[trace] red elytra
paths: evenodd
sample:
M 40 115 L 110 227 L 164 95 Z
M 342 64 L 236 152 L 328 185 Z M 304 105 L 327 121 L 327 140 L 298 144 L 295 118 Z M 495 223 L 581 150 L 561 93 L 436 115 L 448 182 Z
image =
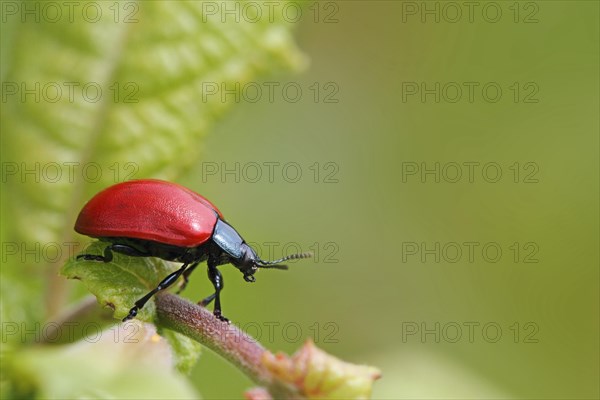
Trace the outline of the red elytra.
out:
M 188 277 L 200 262 L 206 261 L 210 280 L 216 291 L 199 303 L 205 306 L 214 301 L 214 315 L 224 321 L 228 321 L 221 313 L 220 293 L 223 287 L 223 278 L 217 266 L 230 263 L 239 269 L 247 282 L 255 282 L 254 274 L 261 268 L 288 269 L 282 262 L 287 260 L 310 257 L 309 253 L 292 254 L 274 261 L 263 261 L 231 225 L 226 222 L 218 209 L 204 197 L 180 185 L 160 180 L 135 180 L 114 185 L 97 194 L 82 208 L 74 228 L 78 233 L 97 238 L 107 243 L 102 255 L 92 254 L 79 254 L 77 260 L 97 261 L 107 263 L 112 261 L 114 252 L 134 257 L 156 257 L 167 261 L 182 262 L 181 267 L 168 275 L 152 290 L 136 301 L 123 321 L 133 318 L 154 294 L 169 287 L 182 276 L 183 280 L 180 291 L 187 285 Z
M 108 237 L 123 237 L 154 241 L 181 247 L 195 247 L 207 242 L 211 237 L 218 218 L 224 220 L 222 213 L 209 200 L 185 187 L 174 183 L 152 179 L 126 181 L 112 186 L 95 195 L 82 209 L 76 222 L 75 229 L 78 233 L 97 238 Z

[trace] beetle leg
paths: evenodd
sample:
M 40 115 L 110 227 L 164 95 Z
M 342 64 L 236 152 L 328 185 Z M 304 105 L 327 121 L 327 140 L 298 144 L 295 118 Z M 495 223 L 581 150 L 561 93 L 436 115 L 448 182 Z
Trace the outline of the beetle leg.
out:
M 76 257 L 77 260 L 95 261 L 108 262 L 110 261 L 107 261 L 105 256 L 100 255 L 86 254 L 81 254 Z
M 215 303 L 213 313 L 217 318 L 225 322 L 230 321 L 222 315 L 221 305 L 220 300 L 220 292 L 224 286 L 223 278 L 220 271 L 219 271 L 214 263 L 213 264 L 209 258 L 208 267 L 208 276 L 213 285 L 215 289 L 215 293 L 202 301 L 201 304 L 205 302 L 207 304 L 211 302 L 214 297 Z
M 183 281 L 178 290 L 175 294 L 180 294 L 186 287 L 189 281 L 188 277 L 194 270 L 199 264 L 199 262 L 196 262 L 184 271 L 183 276 L 182 274 Z
M 198 303 L 200 306 L 205 307 L 209 305 L 215 298 L 216 297 L 216 293 L 213 293 L 202 300 Z
M 170 274 L 165 278 L 161 281 L 157 287 L 135 302 L 135 305 L 130 310 L 127 316 L 123 320 L 123 322 L 133 318 L 137 315 L 138 310 L 140 310 L 152 296 L 158 292 L 167 288 L 175 282 L 185 270 L 185 269 L 190 265 L 186 263 L 182 265 L 180 269 Z
M 113 251 L 130 256 L 137 257 L 144 257 L 149 256 L 149 254 L 127 245 L 119 244 L 113 244 L 108 246 L 104 250 L 104 255 L 82 254 L 76 257 L 77 260 L 82 259 L 86 260 L 101 261 L 107 263 L 113 261 Z
M 84 260 L 99 261 L 107 263 L 113 260 L 112 247 L 115 245 L 108 245 L 104 250 L 104 255 L 82 254 L 78 255 L 76 258 L 77 260 L 84 259 Z
M 114 244 L 106 248 L 110 248 L 110 250 L 133 257 L 148 257 L 149 253 L 145 252 L 133 247 L 127 245 L 119 244 Z M 106 254 L 106 249 L 105 252 Z

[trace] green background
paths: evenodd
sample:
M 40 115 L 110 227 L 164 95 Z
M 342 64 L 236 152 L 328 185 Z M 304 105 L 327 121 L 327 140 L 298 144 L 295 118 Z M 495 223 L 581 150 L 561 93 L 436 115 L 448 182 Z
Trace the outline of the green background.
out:
M 265 90 L 256 102 L 250 89 L 196 145 L 201 151 L 198 160 L 185 157 L 191 143 L 184 143 L 174 163 L 190 167 L 179 181 L 212 200 L 247 241 L 260 244 L 264 258 L 295 251 L 295 243 L 304 251 L 318 249 L 317 258 L 290 263 L 290 271 L 262 271 L 250 286 L 232 266 L 221 267 L 225 281 L 223 304 L 225 316 L 255 336 L 270 350 L 294 353 L 307 337 L 313 337 L 318 346 L 347 361 L 377 366 L 384 376 L 374 384 L 373 398 L 599 398 L 599 217 L 598 213 L 599 5 L 596 1 L 477 2 L 471 20 L 465 2 L 342 1 L 305 4 L 302 20 L 293 24 L 298 45 L 311 61 L 303 72 L 270 75 L 253 82 Z M 189 379 L 204 398 L 239 398 L 252 384 L 240 372 L 206 349 Z M 212 290 L 201 268 L 193 276 L 184 296 L 197 301 Z M 271 183 L 265 163 L 296 163 L 303 175 L 296 183 L 277 166 Z M 25 230 L 35 225 L 35 215 L 21 224 L 3 201 L 3 237 L 10 226 Z M 19 288 L 3 286 L 3 313 L 17 319 L 30 311 L 4 309 Z M 290 83 L 303 91 L 297 102 L 287 100 L 281 88 Z M 440 84 L 439 102 L 434 94 L 407 94 L 407 88 L 434 88 Z M 38 198 L 60 209 L 62 197 Z M 278 84 L 271 102 L 265 89 L 269 81 Z M 53 68 L 63 61 L 51 57 L 40 60 Z M 85 292 L 77 282 L 67 283 L 79 296 Z M 253 182 L 256 163 L 263 166 L 261 178 Z M 118 160 L 127 160 L 127 146 L 121 144 Z M 275 253 L 265 255 L 267 242 L 276 242 Z M 489 100 L 495 86 L 503 91 L 496 101 Z M 465 163 L 477 163 L 471 181 Z M 439 178 L 420 171 L 439 167 Z M 239 166 L 240 176 L 219 173 Z M 476 242 L 471 262 L 466 243 Z M 462 178 L 454 182 L 456 164 L 461 167 Z M 498 246 L 503 253 L 495 263 L 492 259 Z M 473 99 L 469 99 L 467 85 L 475 85 Z M 413 176 L 405 172 L 416 165 L 420 170 Z M 455 87 L 463 88 L 462 97 L 455 99 Z M 216 166 L 220 171 L 213 176 L 206 171 Z M 218 106 L 205 113 L 221 114 Z M 503 174 L 493 183 L 496 168 Z M 422 13 L 439 8 L 439 15 Z M 456 5 L 464 14 L 455 18 Z
M 265 339 L 270 321 L 281 323 L 269 348 L 295 351 L 294 328 L 289 328 L 287 341 L 282 329 L 285 323 L 297 322 L 308 335 L 319 324 L 320 346 L 349 360 L 379 366 L 385 375 L 374 386 L 373 398 L 594 398 L 598 396 L 598 2 L 547 1 L 519 5 L 519 23 L 514 23 L 514 2 L 494 2 L 504 12 L 498 23 L 489 23 L 482 17 L 483 1 L 470 24 L 466 13 L 457 23 L 444 22 L 443 2 L 414 3 L 418 9 L 440 7 L 440 20 L 404 14 L 402 1 L 338 2 L 337 23 L 314 23 L 313 9 L 298 28 L 298 44 L 311 59 L 310 69 L 299 77 L 278 77 L 264 81 L 298 82 L 304 90 L 301 100 L 293 104 L 280 97 L 273 102 L 241 102 L 208 138 L 203 161 L 242 167 L 250 162 L 297 162 L 302 166 L 303 180 L 290 184 L 280 177 L 268 184 L 265 167 L 259 183 L 235 182 L 235 175 L 205 175 L 201 166 L 184 181 L 201 188 L 251 242 L 298 242 L 305 248 L 314 242 L 339 244 L 338 263 L 296 263 L 288 273 L 261 272 L 252 288 L 225 267 L 225 308 L 241 324 L 257 322 Z M 207 352 L 193 375 L 205 396 L 234 396 L 247 384 L 239 374 Z M 428 88 L 455 82 L 465 89 L 458 103 L 410 95 L 403 101 L 403 82 L 426 82 Z M 451 165 L 436 184 L 434 175 L 402 177 L 403 163 L 424 163 L 429 168 L 450 163 L 480 162 L 469 184 L 467 166 L 462 166 L 463 178 L 454 184 Z M 419 253 L 402 259 L 402 242 L 431 247 L 459 242 L 464 253 L 457 262 L 445 262 L 440 248 L 440 263 L 430 254 L 423 263 Z M 314 171 L 308 168 L 315 163 L 336 162 L 338 183 L 313 183 Z M 310 86 L 317 82 L 321 88 L 329 81 L 338 85 L 337 103 L 315 102 Z M 497 243 L 504 253 L 498 263 L 486 262 L 480 250 L 487 242 Z M 480 89 L 490 81 L 502 87 L 502 97 L 495 103 L 485 100 Z M 498 163 L 503 177 L 495 184 L 493 168 L 485 177 L 481 169 L 485 163 Z M 326 343 L 326 322 L 335 322 L 337 343 Z M 522 248 L 528 241 L 537 245 L 536 263 L 522 262 L 534 248 Z M 534 83 L 540 90 L 526 104 L 526 83 Z M 432 331 L 439 323 L 439 344 L 432 333 L 421 338 L 422 323 Z M 480 242 L 470 263 L 464 242 Z M 464 82 L 479 83 L 471 103 Z M 416 335 L 401 336 L 413 322 L 420 328 Z M 517 81 L 522 88 L 517 103 L 511 86 Z M 207 291 L 205 282 L 195 280 L 192 290 Z M 511 246 L 517 241 L 521 247 L 517 263 Z M 519 183 L 515 183 L 514 162 L 519 162 Z M 453 344 L 456 323 L 463 336 Z M 495 344 L 495 324 L 503 329 Z M 251 203 L 251 213 L 238 204 Z M 523 23 L 527 15 L 539 22 Z M 486 337 L 481 329 L 492 322 Z M 472 343 L 467 323 L 474 327 Z M 539 183 L 525 182 L 528 175 Z

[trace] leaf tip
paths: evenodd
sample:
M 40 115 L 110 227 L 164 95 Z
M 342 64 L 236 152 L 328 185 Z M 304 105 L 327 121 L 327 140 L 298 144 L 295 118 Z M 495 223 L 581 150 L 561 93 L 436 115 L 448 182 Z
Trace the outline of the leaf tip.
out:
M 244 398 L 247 400 L 273 400 L 273 398 L 270 394 L 265 388 L 261 387 L 257 387 L 250 389 L 244 393 Z
M 325 352 L 317 347 L 312 340 L 307 340 L 302 348 L 291 357 L 281 353 L 274 354 L 267 352 L 263 355 L 262 362 L 279 380 L 297 387 L 300 392 L 308 398 L 343 398 L 364 399 L 370 397 L 373 383 L 382 376 L 381 371 L 374 367 L 349 363 L 341 360 Z

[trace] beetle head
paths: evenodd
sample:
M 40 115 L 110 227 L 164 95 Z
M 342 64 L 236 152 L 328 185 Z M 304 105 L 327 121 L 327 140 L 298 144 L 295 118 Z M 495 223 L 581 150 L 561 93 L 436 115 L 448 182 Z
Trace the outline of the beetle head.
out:
M 267 261 L 261 260 L 252 247 L 243 242 L 241 249 L 243 254 L 235 265 L 244 275 L 244 279 L 248 282 L 254 282 L 255 280 L 254 274 L 259 268 L 287 270 L 289 266 L 285 265 L 279 264 L 287 260 L 296 259 L 308 258 L 312 257 L 312 253 L 305 253 L 293 254 L 274 261 Z

